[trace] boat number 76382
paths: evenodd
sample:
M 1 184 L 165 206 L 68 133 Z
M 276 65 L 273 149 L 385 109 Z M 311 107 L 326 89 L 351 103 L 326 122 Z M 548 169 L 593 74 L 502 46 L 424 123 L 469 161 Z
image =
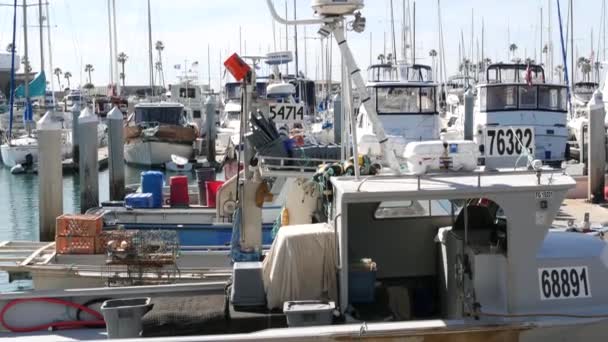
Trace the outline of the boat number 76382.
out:
M 301 104 L 273 104 L 269 106 L 270 118 L 275 121 L 304 121 L 304 106 Z
M 535 145 L 534 138 L 534 129 L 531 127 L 488 127 L 485 132 L 484 143 L 486 157 L 495 157 L 516 156 L 520 155 L 526 150 L 533 154 Z

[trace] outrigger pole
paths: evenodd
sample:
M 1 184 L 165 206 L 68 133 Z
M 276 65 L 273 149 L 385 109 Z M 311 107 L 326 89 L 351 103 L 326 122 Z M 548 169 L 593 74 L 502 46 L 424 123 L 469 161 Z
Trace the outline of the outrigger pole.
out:
M 333 34 L 339 47 L 348 72 L 352 78 L 355 88 L 368 115 L 373 127 L 374 132 L 379 141 L 383 159 L 396 174 L 401 174 L 401 169 L 393 150 L 388 149 L 388 138 L 380 121 L 375 107 L 371 102 L 371 98 L 365 86 L 361 71 L 358 67 L 345 37 L 344 27 L 344 16 L 325 17 L 314 19 L 306 19 L 294 21 L 287 20 L 283 18 L 277 13 L 271 0 L 266 0 L 268 6 L 272 16 L 278 22 L 285 25 L 312 25 L 321 24 L 322 26 L 319 31 L 320 34 L 326 37 Z M 355 164 L 358 159 L 356 155 L 359 151 L 354 151 L 355 155 Z

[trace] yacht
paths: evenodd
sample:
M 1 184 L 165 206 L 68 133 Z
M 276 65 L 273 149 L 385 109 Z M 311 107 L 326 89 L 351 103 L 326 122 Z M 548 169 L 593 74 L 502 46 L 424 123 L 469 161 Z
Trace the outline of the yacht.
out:
M 396 156 L 402 156 L 407 143 L 419 141 L 435 140 L 439 138 L 440 128 L 440 121 L 437 102 L 437 84 L 433 82 L 431 67 L 424 65 L 408 65 L 379 64 L 368 67 L 368 78 L 366 86 L 371 97 L 370 100 L 376 108 L 380 121 L 384 127 L 389 140 L 389 147 L 394 150 Z M 378 141 L 373 131 L 373 126 L 363 104 L 357 118 L 359 150 L 363 153 L 369 153 L 378 154 L 379 149 Z
M 130 114 L 125 131 L 125 159 L 127 163 L 144 166 L 160 166 L 172 160 L 171 156 L 176 155 L 186 158 L 193 158 L 193 146 L 198 134 L 198 129 L 184 108 L 183 104 L 170 102 L 148 102 L 135 105 L 134 113 Z

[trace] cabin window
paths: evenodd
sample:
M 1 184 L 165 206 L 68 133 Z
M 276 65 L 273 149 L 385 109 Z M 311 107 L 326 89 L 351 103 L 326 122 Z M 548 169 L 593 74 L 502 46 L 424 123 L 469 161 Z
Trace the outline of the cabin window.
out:
M 431 113 L 435 112 L 435 89 L 433 88 L 421 88 L 420 90 L 421 112 L 426 113 Z
M 448 200 L 404 200 L 402 201 L 386 201 L 379 204 L 374 214 L 374 219 L 385 219 L 432 216 L 430 217 L 443 216 L 450 216 L 452 211 L 452 203 Z M 455 202 L 454 205 L 454 213 L 457 214 L 462 206 Z
M 565 88 L 559 87 L 539 86 L 538 95 L 539 93 L 539 109 L 559 111 L 567 111 L 567 97 Z
M 537 87 L 519 87 L 519 109 L 535 109 L 537 105 Z
M 196 89 L 194 88 L 180 88 L 179 93 L 179 97 L 182 98 L 195 98 L 196 96 Z
M 408 87 L 400 88 L 387 87 L 383 88 L 377 88 L 377 106 L 379 113 L 393 114 L 394 113 L 418 113 L 420 108 L 419 103 L 419 88 Z
M 517 94 L 515 86 L 498 86 L 496 87 L 487 87 L 486 104 L 486 110 L 492 111 L 493 110 L 497 110 L 512 109 L 517 108 Z
M 201 111 L 199 110 L 194 110 L 193 113 L 193 117 L 196 118 L 201 118 Z

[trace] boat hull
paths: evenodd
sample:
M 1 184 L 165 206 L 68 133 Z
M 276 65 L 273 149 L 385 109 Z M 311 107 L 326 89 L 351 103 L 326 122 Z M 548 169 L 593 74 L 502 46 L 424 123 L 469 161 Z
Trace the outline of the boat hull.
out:
M 27 156 L 31 154 L 33 163 L 37 163 L 38 159 L 38 145 L 19 145 L 13 146 L 4 144 L 0 148 L 2 159 L 3 164 L 9 168 L 26 162 Z M 67 146 L 63 145 L 62 148 L 62 153 L 63 157 L 69 157 L 71 150 L 71 146 Z
M 160 166 L 171 161 L 171 155 L 175 154 L 187 158 L 191 158 L 193 153 L 193 145 L 173 143 L 158 141 L 132 141 L 132 142 L 125 144 L 125 160 L 128 164 L 146 166 Z

